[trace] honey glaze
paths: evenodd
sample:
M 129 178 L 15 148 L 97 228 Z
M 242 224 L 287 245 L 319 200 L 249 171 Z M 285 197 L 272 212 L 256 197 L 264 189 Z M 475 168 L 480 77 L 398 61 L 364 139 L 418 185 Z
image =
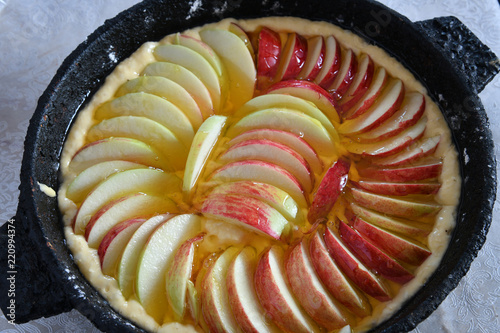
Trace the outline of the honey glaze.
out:
M 311 169 L 311 189 L 305 192 L 304 198 L 298 198 L 291 194 L 282 197 L 284 202 L 304 200 L 307 205 L 298 205 L 296 221 L 286 226 L 281 236 L 276 239 L 243 225 L 238 225 L 204 214 L 193 236 L 199 238 L 194 244 L 194 259 L 191 276 L 194 289 L 201 291 L 203 279 L 222 255 L 228 255 L 227 248 L 254 248 L 255 256 L 252 260 L 254 266 L 262 259 L 269 248 L 281 248 L 286 258 L 304 238 L 309 243 L 317 231 L 324 233 L 326 228 L 342 231 L 341 224 L 348 225 L 352 223 L 352 210 L 358 217 L 363 215 L 363 204 L 355 198 L 364 190 L 355 184 L 361 182 L 380 182 L 376 176 L 366 177 L 366 169 L 374 166 L 378 171 L 385 163 L 387 170 L 422 163 L 422 159 L 397 166 L 398 157 L 401 161 L 427 139 L 438 137 L 440 142 L 423 161 L 440 162 L 440 173 L 424 182 L 440 186 L 431 194 L 387 195 L 384 200 L 403 200 L 439 207 L 434 213 L 421 216 L 393 216 L 389 213 L 378 213 L 374 223 L 388 230 L 401 230 L 395 225 L 404 224 L 419 232 L 411 237 L 405 236 L 431 253 L 420 265 L 401 264 L 403 269 L 411 273 L 413 278 L 404 284 L 384 279 L 384 284 L 392 299 L 388 301 L 365 295 L 371 311 L 366 315 L 358 316 L 339 305 L 346 317 L 346 322 L 356 332 L 366 331 L 390 317 L 423 285 L 438 266 L 447 246 L 454 226 L 461 182 L 458 169 L 457 155 L 447 124 L 437 105 L 428 97 L 425 89 L 408 70 L 382 50 L 365 42 L 356 35 L 325 22 L 313 22 L 292 17 L 272 18 L 236 21 L 231 19 L 182 32 L 182 36 L 199 39 L 201 30 L 210 29 L 231 30 L 231 22 L 235 22 L 250 35 L 248 42 L 255 45 L 258 31 L 264 27 L 278 32 L 282 41 L 293 33 L 310 38 L 316 36 L 333 36 L 342 48 L 344 57 L 350 52 L 356 56 L 367 54 L 378 68 L 383 68 L 389 77 L 400 79 L 406 92 L 416 92 L 422 94 L 425 100 L 424 116 L 427 120 L 424 133 L 414 142 L 407 144 L 403 150 L 390 156 L 368 156 L 350 152 L 345 142 L 359 142 L 358 134 L 338 133 L 341 123 L 331 119 L 331 130 L 325 125 L 325 131 L 335 144 L 330 148 L 323 147 L 329 154 L 319 153 L 318 170 L 310 163 L 306 163 Z M 154 332 L 202 332 L 208 330 L 205 313 L 201 314 L 203 303 L 197 308 L 187 306 L 185 315 L 180 320 L 169 304 L 156 304 L 145 309 L 136 289 L 125 297 L 116 278 L 103 274 L 98 250 L 89 246 L 83 233 L 74 231 L 73 222 L 84 200 L 67 198 L 68 188 L 81 172 L 72 166 L 72 160 L 82 147 L 92 142 L 88 135 L 92 127 L 100 123 L 97 110 L 105 103 L 113 99 L 124 83 L 136 79 L 148 70 L 148 65 L 158 61 L 155 55 L 155 47 L 178 42 L 180 34 L 173 34 L 158 42 L 146 42 L 129 58 L 120 63 L 85 108 L 80 111 L 64 146 L 61 161 L 62 185 L 58 193 L 59 206 L 63 215 L 67 243 L 78 266 L 86 278 L 118 312 L 145 329 Z M 172 201 L 177 208 L 173 211 L 161 211 L 175 215 L 188 213 L 199 214 L 204 208 L 214 186 L 220 184 L 214 180 L 215 174 L 228 164 L 224 160 L 227 153 L 237 145 L 238 135 L 249 132 L 237 130 L 246 114 L 239 114 L 234 109 L 235 97 L 231 98 L 228 87 L 237 83 L 227 80 L 221 92 L 221 103 L 215 114 L 228 116 L 220 138 L 210 152 L 203 170 L 197 179 L 194 195 L 188 199 L 180 193 L 159 193 L 162 199 Z M 349 159 L 348 182 L 327 216 L 329 223 L 312 224 L 307 221 L 308 209 L 328 169 L 340 156 Z M 151 172 L 163 170 L 182 179 L 184 172 L 163 161 L 159 153 L 155 165 L 148 168 Z M 313 330 L 336 332 L 340 327 L 329 328 L 328 324 L 310 323 Z M 278 330 L 268 312 L 264 317 L 266 330 Z M 125 166 L 117 166 L 110 169 L 102 181 L 110 179 Z M 253 139 L 269 140 L 268 134 L 258 132 Z M 243 175 L 231 181 L 254 182 Z M 254 97 L 266 95 L 266 88 L 256 91 Z M 300 139 L 309 140 L 308 133 L 297 133 Z M 273 83 L 260 80 L 267 87 Z M 378 148 L 384 150 L 384 139 Z M 342 84 L 334 81 L 329 86 Z M 283 109 L 279 104 L 274 111 Z M 376 102 L 370 110 L 377 108 Z M 405 183 L 419 183 L 411 180 Z

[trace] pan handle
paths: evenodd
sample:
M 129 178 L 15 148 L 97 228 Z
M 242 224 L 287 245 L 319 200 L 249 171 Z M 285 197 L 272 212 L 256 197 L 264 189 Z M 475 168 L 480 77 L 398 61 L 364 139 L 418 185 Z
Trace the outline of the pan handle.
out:
M 18 324 L 42 317 L 46 317 L 68 311 L 72 308 L 64 292 L 61 284 L 54 276 L 47 265 L 39 255 L 40 251 L 34 241 L 29 239 L 28 232 L 22 226 L 19 218 L 15 216 L 3 224 L 0 229 L 0 308 L 10 324 Z
M 481 92 L 500 70 L 500 60 L 485 44 L 458 19 L 452 16 L 440 17 L 415 23 L 433 42 L 442 48 L 442 52 L 448 57 L 458 72 L 462 72 L 467 82 L 477 93 Z

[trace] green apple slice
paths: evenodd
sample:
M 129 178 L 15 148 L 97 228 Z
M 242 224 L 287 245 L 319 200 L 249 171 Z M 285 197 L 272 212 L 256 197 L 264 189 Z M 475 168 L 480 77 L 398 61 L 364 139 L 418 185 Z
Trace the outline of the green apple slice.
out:
M 137 92 L 124 95 L 109 102 L 100 107 L 96 112 L 96 117 L 98 120 L 124 116 L 131 116 L 144 117 L 157 122 L 168 129 L 187 147 L 189 147 L 194 136 L 194 129 L 189 119 L 182 110 L 172 103 L 165 99 L 154 95 L 142 92 Z
M 92 142 L 84 146 L 75 153 L 69 165 L 69 170 L 76 173 L 79 173 L 96 164 L 108 161 L 117 160 L 122 160 L 159 168 L 170 170 L 171 168 L 167 161 L 156 151 L 145 143 L 136 139 L 119 137 L 112 137 Z
M 220 79 L 213 67 L 210 64 L 202 55 L 182 45 L 166 44 L 157 46 L 154 51 L 154 56 L 160 61 L 164 61 L 177 64 L 186 68 L 195 74 L 204 84 L 210 93 L 215 111 L 216 110 L 220 110 L 222 103 L 222 92 Z
M 162 324 L 168 304 L 166 296 L 165 283 L 165 278 L 167 270 L 177 250 L 182 243 L 200 233 L 201 229 L 201 217 L 191 214 L 184 214 L 173 217 L 156 229 L 149 239 L 141 255 L 138 263 L 137 272 L 136 286 L 135 290 L 140 302 L 146 310 L 158 323 Z
M 83 234 L 84 231 L 89 221 L 94 214 L 106 204 L 111 201 L 129 194 L 141 192 L 156 195 L 164 195 L 164 193 L 173 193 L 180 190 L 181 183 L 181 179 L 175 175 L 170 173 L 166 173 L 156 169 L 133 169 L 117 173 L 112 175 L 98 185 L 85 199 L 79 209 L 75 217 L 74 226 L 76 234 Z
M 186 163 L 183 181 L 183 190 L 185 197 L 189 200 L 196 183 L 211 152 L 216 144 L 224 127 L 227 118 L 223 116 L 211 116 L 202 124 L 196 133 L 190 148 Z
M 152 217 L 146 221 L 137 229 L 128 242 L 125 247 L 118 265 L 118 273 L 117 280 L 121 291 L 125 298 L 127 299 L 133 294 L 134 284 L 136 276 L 137 265 L 139 260 L 140 255 L 149 238 L 152 233 L 158 226 L 174 216 L 168 212 L 167 214 L 157 215 Z
M 216 72 L 220 77 L 223 75 L 224 70 L 224 66 L 221 61 L 219 57 L 209 45 L 202 41 L 194 37 L 186 35 L 177 34 L 175 38 L 175 44 L 178 44 L 187 47 L 203 56 L 212 66 Z
M 115 173 L 131 169 L 147 168 L 147 166 L 137 163 L 120 160 L 114 160 L 112 161 L 107 161 L 96 164 L 84 170 L 68 185 L 66 192 L 66 197 L 71 200 L 77 203 L 81 202 L 88 194 L 92 189 L 109 176 Z
M 180 65 L 168 62 L 155 62 L 148 65 L 141 74 L 149 76 L 159 76 L 167 78 L 181 85 L 192 97 L 197 102 L 204 120 L 205 119 L 214 114 L 214 107 L 210 93 L 207 88 L 199 78 L 194 73 Z
M 229 80 L 229 95 L 228 100 L 230 101 L 232 110 L 238 108 L 253 97 L 256 79 L 256 68 L 252 56 L 244 42 L 235 34 L 226 30 L 214 29 L 200 30 L 200 36 L 203 41 L 212 47 L 222 60 L 227 72 Z
M 143 141 L 162 153 L 175 170 L 183 170 L 188 153 L 187 149 L 184 145 L 169 129 L 157 122 L 144 117 L 130 116 L 121 116 L 101 121 L 90 129 L 87 135 L 89 140 L 98 140 L 111 137 L 126 137 Z
M 135 79 L 127 81 L 118 90 L 115 95 L 118 97 L 132 93 L 143 92 L 161 97 L 177 106 L 187 117 L 191 123 L 194 129 L 198 129 L 203 120 L 200 108 L 189 92 L 179 84 L 174 81 L 162 76 L 142 76 Z M 96 112 L 96 117 L 98 117 L 99 111 L 98 109 Z M 115 103 L 116 99 L 109 103 L 111 104 Z M 106 119 L 110 117 L 102 117 Z

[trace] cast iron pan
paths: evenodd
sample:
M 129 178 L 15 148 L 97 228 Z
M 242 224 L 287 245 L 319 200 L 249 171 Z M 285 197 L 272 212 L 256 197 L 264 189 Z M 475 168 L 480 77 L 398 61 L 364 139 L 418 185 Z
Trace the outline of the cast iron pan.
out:
M 38 183 L 43 183 L 57 190 L 59 186 L 58 172 L 61 149 L 73 119 L 80 108 L 89 100 L 118 62 L 126 58 L 145 41 L 157 40 L 168 34 L 227 17 L 252 18 L 267 16 L 291 16 L 328 21 L 359 34 L 367 40 L 387 50 L 415 74 L 427 87 L 431 96 L 440 106 L 451 128 L 458 151 L 463 181 L 456 227 L 449 247 L 440 266 L 427 283 L 391 318 L 374 329 L 373 332 L 401 332 L 410 330 L 433 312 L 465 274 L 484 242 L 489 227 L 496 190 L 496 171 L 492 137 L 485 112 L 477 95 L 499 70 L 499 60 L 470 31 L 455 18 L 449 17 L 414 23 L 384 6 L 370 0 L 349 0 L 327 1 L 318 0 L 270 1 L 235 0 L 206 2 L 192 8 L 190 2 L 178 0 L 151 0 L 137 5 L 122 13 L 99 28 L 67 58 L 42 96 L 28 129 L 22 166 L 19 204 L 16 216 L 1 229 L 0 284 L 0 306 L 7 319 L 19 323 L 76 309 L 86 316 L 101 330 L 121 332 L 144 332 L 113 310 L 84 278 L 73 261 L 65 242 L 56 198 L 51 198 L 40 191 Z M 11 256 L 5 256 L 15 242 L 15 266 Z M 15 297 L 6 297 L 13 286 L 15 290 Z M 15 276 L 15 285 L 6 278 Z

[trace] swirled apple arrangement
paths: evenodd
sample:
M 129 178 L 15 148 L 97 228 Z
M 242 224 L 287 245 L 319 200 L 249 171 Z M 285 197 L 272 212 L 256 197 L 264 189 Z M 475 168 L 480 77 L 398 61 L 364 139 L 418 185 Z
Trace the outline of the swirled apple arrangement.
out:
M 439 264 L 453 226 L 460 185 L 456 154 L 445 119 L 420 84 L 404 67 L 381 50 L 330 24 L 291 18 L 270 18 L 244 21 L 229 20 L 167 36 L 159 42 L 148 42 L 116 68 L 78 117 L 69 133 L 60 164 L 64 182 L 58 193 L 68 244 L 81 271 L 115 309 L 137 324 L 151 331 L 178 329 L 217 332 L 308 332 L 366 330 L 387 318 L 424 283 Z

